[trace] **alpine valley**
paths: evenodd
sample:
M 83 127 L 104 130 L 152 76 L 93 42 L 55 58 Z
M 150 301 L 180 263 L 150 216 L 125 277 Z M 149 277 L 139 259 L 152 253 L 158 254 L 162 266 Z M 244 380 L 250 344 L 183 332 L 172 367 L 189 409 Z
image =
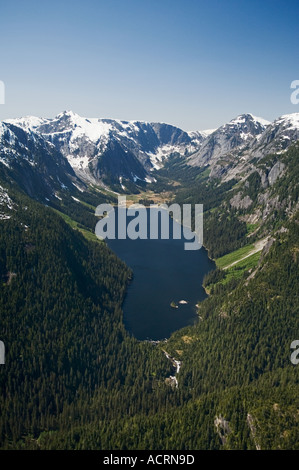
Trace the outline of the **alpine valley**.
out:
M 299 113 L 284 115 L 272 122 L 247 114 L 238 116 L 218 129 L 188 132 L 168 124 L 81 117 L 69 110 L 51 118 L 26 117 L 0 122 L 0 339 L 5 345 L 5 365 L 0 365 L 0 449 L 91 449 L 104 450 L 287 449 L 299 449 L 299 354 L 290 345 L 299 338 L 299 302 L 298 295 L 299 259 Z M 96 223 L 95 208 L 103 202 L 116 204 L 118 195 L 126 195 L 129 202 L 154 203 L 204 204 L 204 245 L 217 267 L 203 279 L 208 298 L 198 303 L 197 323 L 176 331 L 163 342 L 138 341 L 124 327 L 122 305 L 133 273 L 94 232 Z

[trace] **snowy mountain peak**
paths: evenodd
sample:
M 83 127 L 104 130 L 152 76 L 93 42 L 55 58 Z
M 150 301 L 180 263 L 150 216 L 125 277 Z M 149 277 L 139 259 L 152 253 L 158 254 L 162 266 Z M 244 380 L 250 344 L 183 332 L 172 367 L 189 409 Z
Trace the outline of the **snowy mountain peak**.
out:
M 220 127 L 206 137 L 202 143 L 198 151 L 191 156 L 188 162 L 192 165 L 198 166 L 210 164 L 214 164 L 220 158 L 237 148 L 241 149 L 254 139 L 262 134 L 269 125 L 270 123 L 262 118 L 258 118 L 249 113 L 245 114 L 242 114 L 233 119 L 229 122 Z
M 286 126 L 290 128 L 299 129 L 299 113 L 294 113 L 290 114 L 282 115 L 281 117 L 274 121 L 274 124 L 282 125 Z
M 86 118 L 82 118 L 79 114 L 75 113 L 71 110 L 67 110 L 60 113 L 54 117 L 53 121 L 64 120 L 68 120 L 73 122 L 76 123 L 76 121 L 81 121 L 79 120 L 84 119 Z
M 14 119 L 9 119 L 5 120 L 5 122 L 22 128 L 26 130 L 33 130 L 37 128 L 43 124 L 48 120 L 46 119 L 33 116 L 27 116 L 23 117 Z
M 18 140 L 29 150 L 33 140 L 41 146 L 43 142 L 52 145 L 68 162 L 78 177 L 87 182 L 115 184 L 115 189 L 126 187 L 126 181 L 154 181 L 152 170 L 161 168 L 172 155 L 181 155 L 188 164 L 196 166 L 210 166 L 224 171 L 225 161 L 233 165 L 246 160 L 253 156 L 259 156 L 272 149 L 280 151 L 286 149 L 291 142 L 299 138 L 299 113 L 284 115 L 272 123 L 250 113 L 241 114 L 219 128 L 202 131 L 187 132 L 170 124 L 141 121 L 125 121 L 109 119 L 83 117 L 70 110 L 59 113 L 55 118 L 40 118 L 32 116 L 7 120 L 7 127 L 3 122 L 0 127 L 0 141 L 5 137 L 6 141 L 18 134 Z M 28 136 L 21 135 L 17 128 L 21 128 Z
M 206 129 L 199 132 L 204 136 L 207 137 L 211 134 L 217 130 L 215 129 Z
M 80 116 L 76 113 L 75 113 L 71 110 L 65 110 L 63 111 L 56 116 L 56 118 L 58 118 L 66 116 L 72 117 L 75 116 L 73 117 Z
M 125 121 L 109 119 L 82 117 L 70 110 L 61 112 L 53 119 L 26 118 L 9 121 L 13 125 L 21 127 L 29 132 L 32 129 L 57 148 L 68 161 L 79 177 L 87 181 L 99 182 L 107 174 L 115 174 L 119 183 L 119 178 L 135 181 L 137 176 L 138 180 L 148 181 L 153 180 L 150 172 L 161 167 L 166 159 L 173 153 L 178 153 L 182 154 L 196 150 L 199 144 L 205 137 L 201 135 L 192 137 L 182 130 L 174 126 L 162 123 L 151 123 L 143 121 Z
M 262 135 L 252 143 L 250 150 L 252 156 L 260 159 L 263 155 L 271 153 L 280 153 L 284 151 L 295 141 L 299 139 L 299 113 L 289 114 L 283 115 L 267 126 Z
M 233 119 L 226 125 L 224 125 L 224 127 L 228 125 L 229 126 L 243 126 L 247 124 L 252 124 L 257 126 L 261 126 L 263 129 L 268 126 L 270 122 L 260 117 L 257 117 L 250 113 L 245 113 L 247 114 L 242 114 Z
M 49 120 L 37 130 L 45 136 L 49 136 L 50 141 L 57 134 L 66 133 L 70 134 L 69 139 L 73 142 L 83 138 L 91 141 L 92 142 L 97 142 L 108 135 L 110 130 L 110 125 L 97 118 L 88 119 L 77 114 L 71 111 L 64 111 L 51 120 Z

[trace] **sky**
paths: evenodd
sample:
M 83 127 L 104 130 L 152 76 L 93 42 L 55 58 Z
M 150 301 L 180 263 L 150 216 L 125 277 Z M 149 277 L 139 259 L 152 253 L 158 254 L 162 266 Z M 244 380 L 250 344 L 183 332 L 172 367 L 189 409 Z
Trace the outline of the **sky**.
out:
M 251 113 L 271 121 L 283 114 L 299 112 L 299 106 L 291 103 L 291 82 L 299 79 L 299 0 L 99 0 L 53 0 L 46 2 L 31 0 L 0 0 L 0 81 L 5 84 L 5 103 L 0 105 L 0 120 L 28 115 L 52 117 L 65 110 L 71 110 L 85 117 L 94 117 L 169 123 L 188 131 L 215 128 L 243 113 Z

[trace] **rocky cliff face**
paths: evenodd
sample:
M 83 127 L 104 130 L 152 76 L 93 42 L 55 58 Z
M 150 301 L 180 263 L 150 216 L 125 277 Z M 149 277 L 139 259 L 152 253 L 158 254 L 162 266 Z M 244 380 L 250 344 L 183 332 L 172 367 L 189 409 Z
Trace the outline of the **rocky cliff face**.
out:
M 188 164 L 195 166 L 210 166 L 210 178 L 220 178 L 223 182 L 228 181 L 234 178 L 241 179 L 248 176 L 251 173 L 257 170 L 257 162 L 266 156 L 275 153 L 283 153 L 295 142 L 299 139 L 299 113 L 295 113 L 290 115 L 285 115 L 270 123 L 260 118 L 256 118 L 251 115 L 243 115 L 231 121 L 230 123 L 223 126 L 210 135 L 202 144 L 199 150 L 189 157 Z M 270 173 L 261 175 L 265 185 L 273 184 L 281 173 L 284 167 L 281 163 L 277 163 Z
M 261 158 L 266 155 L 272 153 L 279 153 L 285 151 L 290 145 L 290 144 L 299 139 L 299 113 L 293 113 L 295 114 L 284 115 L 277 119 L 267 127 L 263 133 L 257 138 L 252 141 L 247 153 L 254 158 Z
M 82 188 L 86 186 L 77 176 L 66 158 L 50 143 L 45 140 L 42 136 L 30 130 L 25 130 L 10 123 L 5 124 L 1 122 L 0 131 L 0 164 L 0 173 L 6 179 L 14 181 L 29 195 L 44 201 L 46 197 L 52 197 L 58 191 L 64 188 L 70 188 L 76 185 Z
M 213 166 L 217 161 L 237 148 L 240 150 L 246 147 L 256 136 L 260 136 L 265 130 L 270 123 L 261 118 L 257 118 L 250 114 L 242 114 L 228 123 L 222 126 L 207 137 L 202 144 L 199 150 L 196 152 L 189 158 L 188 163 L 195 166 L 211 165 Z

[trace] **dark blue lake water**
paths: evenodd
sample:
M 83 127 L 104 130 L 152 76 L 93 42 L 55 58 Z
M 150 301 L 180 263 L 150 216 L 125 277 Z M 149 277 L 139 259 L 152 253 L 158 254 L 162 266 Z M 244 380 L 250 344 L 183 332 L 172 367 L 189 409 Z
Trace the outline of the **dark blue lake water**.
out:
M 170 228 L 170 239 L 153 239 L 140 240 L 123 239 L 107 240 L 109 246 L 133 271 L 133 279 L 129 285 L 123 306 L 124 318 L 124 323 L 127 330 L 140 340 L 150 339 L 157 340 L 168 338 L 172 332 L 197 321 L 196 306 L 197 302 L 207 297 L 202 285 L 204 275 L 216 267 L 214 262 L 209 259 L 205 248 L 191 251 L 184 250 L 185 239 L 172 239 L 174 221 L 169 216 Z M 178 308 L 174 308 L 170 305 L 174 301 Z M 178 303 L 184 301 L 188 303 Z

